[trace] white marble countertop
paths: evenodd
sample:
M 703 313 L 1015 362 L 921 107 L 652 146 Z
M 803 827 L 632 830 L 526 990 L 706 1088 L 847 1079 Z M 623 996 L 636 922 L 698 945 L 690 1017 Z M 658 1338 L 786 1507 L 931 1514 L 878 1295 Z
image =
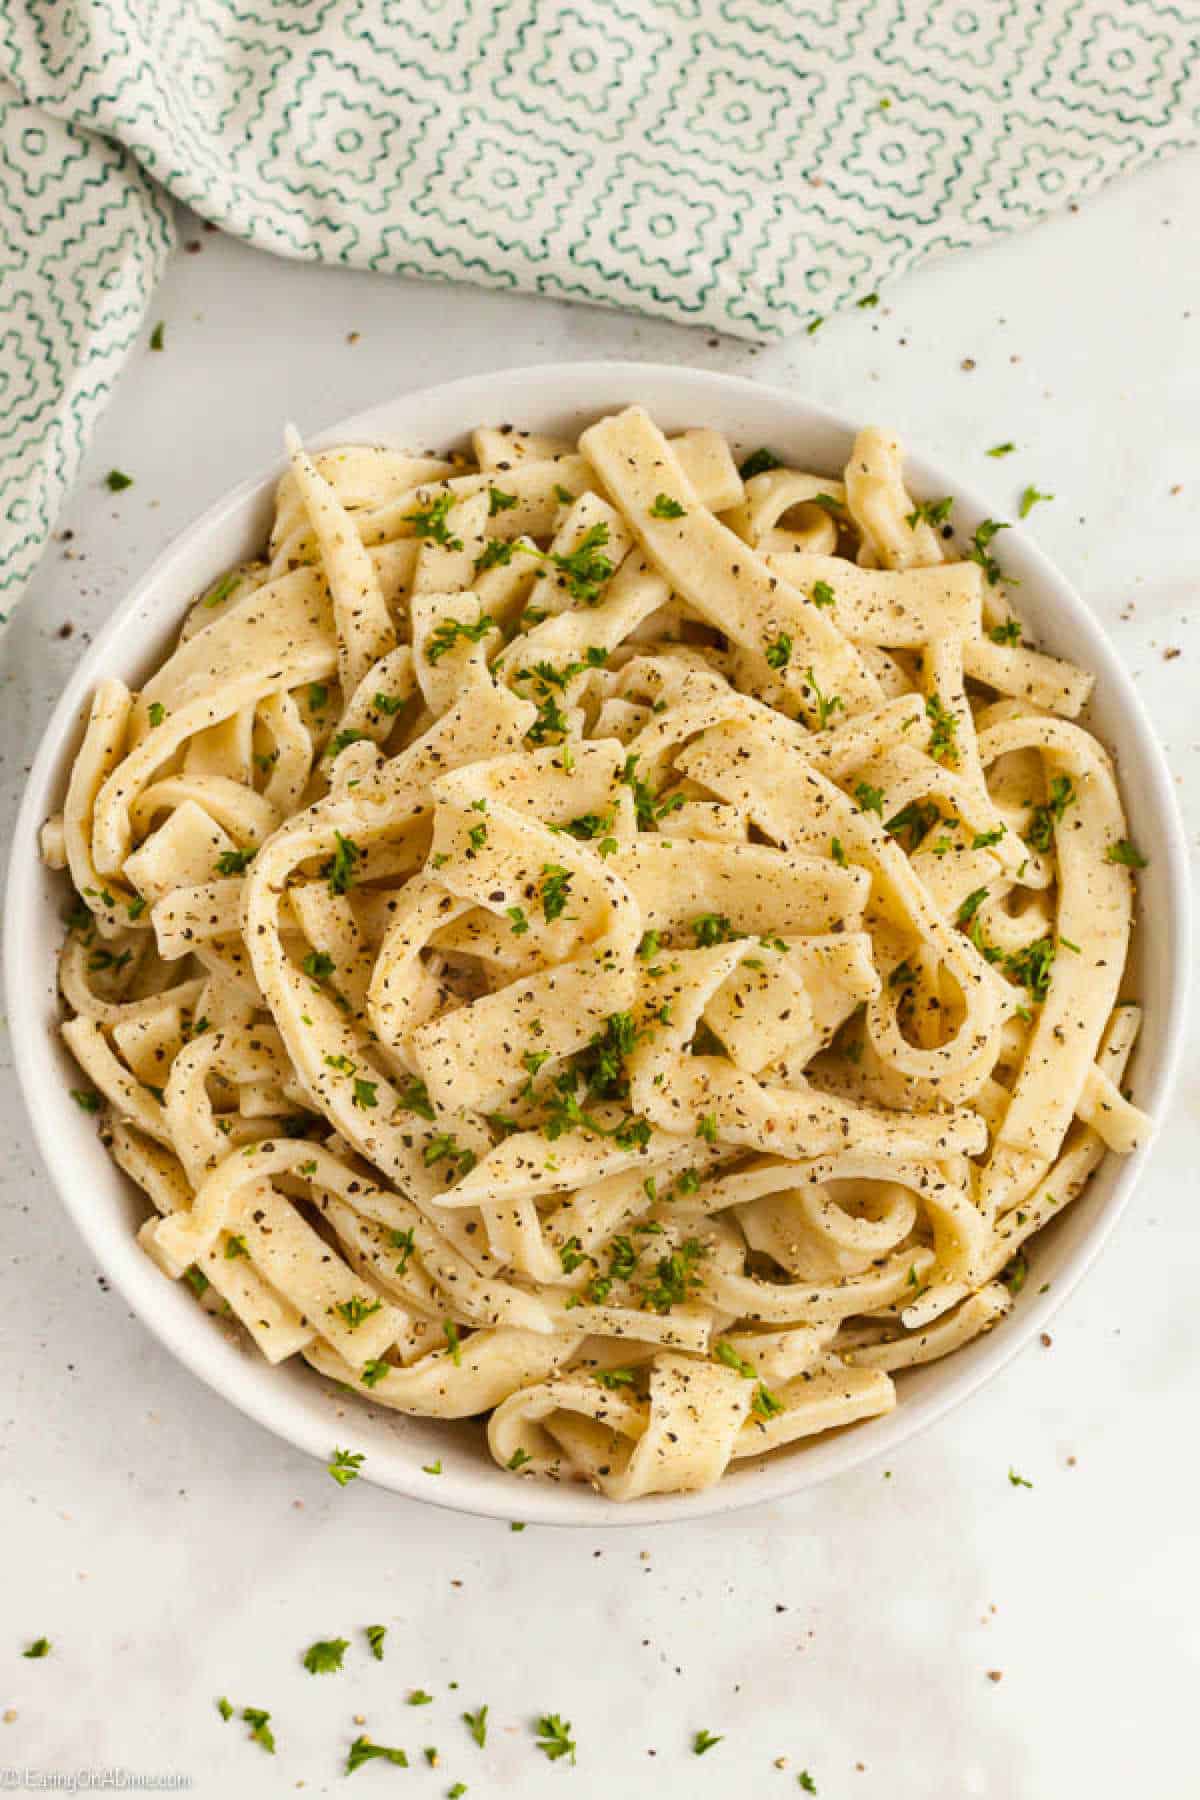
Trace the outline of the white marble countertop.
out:
M 361 1482 L 343 1491 L 176 1366 L 98 1277 L 40 1170 L 11 1079 L 4 1085 L 0 1337 L 5 1460 L 0 1485 L 0 1769 L 174 1772 L 207 1797 L 338 1791 L 347 1747 L 360 1730 L 409 1750 L 409 1772 L 371 1764 L 357 1782 L 431 1799 L 466 1781 L 470 1796 L 785 1796 L 807 1769 L 823 1800 L 1044 1800 L 1197 1794 L 1192 1710 L 1200 1668 L 1195 1412 L 1200 1390 L 1197 1080 L 1193 1061 L 1139 1196 L 1100 1261 L 1051 1328 L 978 1397 L 893 1459 L 792 1502 L 680 1527 L 605 1532 L 510 1529 L 406 1502 Z M 167 321 L 164 353 L 138 352 L 99 431 L 74 502 L 0 653 L 5 823 L 52 700 L 98 621 L 161 547 L 216 495 L 275 456 L 285 416 L 314 431 L 392 391 L 500 365 L 606 356 L 681 361 L 795 388 L 852 416 L 884 422 L 982 490 L 1006 518 L 1027 481 L 1055 494 L 1029 527 L 1095 606 L 1139 681 L 1168 748 L 1196 842 L 1198 595 L 1200 552 L 1200 158 L 1155 169 L 1032 232 L 892 284 L 878 309 L 829 321 L 816 336 L 765 350 L 598 310 L 282 263 L 196 228 L 200 253 L 176 255 L 152 315 Z M 572 1720 L 579 1766 L 548 1763 L 535 1749 L 529 1721 L 546 1710 Z M 216 1695 L 272 1712 L 274 1759 L 215 1711 Z M 312 1639 L 351 1638 L 343 1674 L 313 1678 L 298 1659 Z M 490 1705 L 487 1749 L 472 1743 L 459 1713 Z M 369 1622 L 389 1626 L 386 1660 L 370 1661 L 360 1635 Z M 46 1660 L 23 1660 L 22 1647 L 44 1633 L 54 1646 Z M 703 1759 L 689 1747 L 699 1727 L 724 1737 Z M 115 497 L 100 482 L 114 465 L 136 480 Z M 989 462 L 985 448 L 1006 439 L 1020 454 Z M 410 1711 L 415 1686 L 434 1702 Z

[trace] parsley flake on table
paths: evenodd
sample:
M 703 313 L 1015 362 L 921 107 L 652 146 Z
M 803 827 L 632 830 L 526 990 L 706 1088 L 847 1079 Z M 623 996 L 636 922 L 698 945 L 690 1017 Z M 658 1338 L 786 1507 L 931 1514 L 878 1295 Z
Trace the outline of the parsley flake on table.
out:
M 462 1721 L 467 1726 L 471 1736 L 479 1747 L 485 1747 L 487 1739 L 487 1717 L 489 1709 L 487 1705 L 483 1705 L 474 1713 L 464 1711 L 461 1715 Z
M 42 1659 L 49 1655 L 51 1648 L 50 1640 L 43 1636 L 36 1639 L 21 1653 L 25 1659 L 37 1660 Z
M 701 1729 L 696 1732 L 693 1738 L 692 1749 L 694 1754 L 698 1756 L 706 1753 L 717 1744 L 723 1740 L 723 1735 L 714 1735 L 706 1729 Z
M 551 1762 L 569 1756 L 572 1765 L 576 1762 L 576 1742 L 570 1737 L 571 1721 L 563 1721 L 558 1714 L 546 1714 L 539 1718 L 536 1725 L 537 1746 Z
M 804 1792 L 815 1795 L 818 1791 L 816 1784 L 807 1769 L 800 1771 L 797 1777 L 797 1783 Z
M 122 491 L 133 485 L 133 478 L 118 469 L 111 469 L 105 478 L 105 483 L 109 490 L 114 493 Z
M 1033 1483 L 1020 1475 L 1010 1466 L 1008 1473 L 1008 1479 L 1011 1486 L 1015 1487 L 1022 1487 L 1032 1489 Z
M 364 1735 L 359 1735 L 350 1746 L 344 1773 L 351 1774 L 368 1762 L 374 1760 L 382 1760 L 399 1767 L 409 1767 L 406 1751 L 400 1748 L 377 1745 Z
M 1034 485 L 1029 485 L 1023 490 L 1019 505 L 1019 516 L 1023 519 L 1027 517 L 1036 504 L 1054 501 L 1055 495 L 1041 492 Z
M 227 1722 L 233 1717 L 234 1709 L 227 1697 L 221 1696 L 215 1701 L 215 1705 L 223 1721 Z
M 321 1674 L 342 1671 L 345 1652 L 349 1647 L 349 1641 L 341 1638 L 330 1640 L 318 1640 L 309 1646 L 303 1656 L 303 1665 L 310 1674 Z
M 382 1625 L 370 1625 L 365 1628 L 365 1633 L 372 1657 L 376 1660 L 382 1661 L 384 1656 L 384 1644 L 387 1628 Z
M 433 1703 L 433 1696 L 424 1690 L 418 1688 L 410 1691 L 407 1697 L 407 1704 L 411 1706 L 423 1706 Z
M 250 1736 L 253 1741 L 257 1742 L 264 1751 L 273 1755 L 276 1753 L 276 1743 L 274 1735 L 270 1728 L 271 1714 L 264 1710 L 245 1706 L 240 1717 L 251 1727 Z
M 154 326 L 149 342 L 149 347 L 152 351 L 159 352 L 163 351 L 165 347 L 165 323 L 161 321 Z

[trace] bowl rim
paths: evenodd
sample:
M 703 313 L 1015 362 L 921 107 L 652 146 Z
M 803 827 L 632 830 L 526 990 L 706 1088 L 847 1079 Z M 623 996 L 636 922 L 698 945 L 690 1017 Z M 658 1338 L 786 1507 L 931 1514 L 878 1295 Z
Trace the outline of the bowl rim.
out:
M 1079 1242 L 1070 1247 L 1049 1292 L 1031 1296 L 996 1330 L 937 1365 L 946 1378 L 883 1417 L 764 1458 L 751 1480 L 725 1479 L 701 1493 L 654 1496 L 621 1506 L 578 1484 L 513 1483 L 511 1498 L 488 1492 L 473 1474 L 450 1471 L 433 1484 L 414 1460 L 366 1458 L 362 1478 L 413 1499 L 472 1515 L 597 1528 L 677 1522 L 783 1499 L 883 1456 L 938 1420 L 990 1379 L 1038 1333 L 1085 1275 L 1128 1203 L 1169 1110 L 1182 1056 L 1189 984 L 1191 902 L 1186 844 L 1170 770 L 1132 680 L 1104 630 L 1066 578 L 1031 539 L 1014 534 L 1008 561 L 1036 581 L 1041 605 L 1084 641 L 1087 664 L 1125 717 L 1150 797 L 1169 905 L 1164 934 L 1174 973 L 1165 1017 L 1155 1021 L 1157 1067 L 1147 1096 L 1157 1125 L 1147 1145 L 1118 1163 L 1110 1192 Z M 177 1284 L 166 1282 L 128 1230 L 116 1230 L 102 1208 L 90 1206 L 72 1169 L 69 1132 L 55 1130 L 56 1116 L 69 1117 L 69 1094 L 55 1073 L 45 1093 L 52 1055 L 39 1013 L 38 984 L 45 972 L 22 951 L 41 876 L 37 831 L 62 787 L 83 704 L 103 674 L 138 661 L 153 630 L 177 619 L 184 603 L 170 588 L 172 573 L 250 503 L 264 501 L 284 468 L 282 456 L 226 492 L 163 548 L 119 603 L 69 677 L 42 733 L 16 818 L 8 861 L 4 913 L 4 986 L 18 1083 L 36 1144 L 56 1193 L 97 1262 L 140 1320 L 190 1372 L 260 1425 L 324 1462 L 336 1433 L 278 1383 L 273 1387 L 239 1369 L 238 1356 L 194 1304 L 178 1308 Z M 785 408 L 797 439 L 820 429 L 846 438 L 858 428 L 851 419 L 765 382 L 666 364 L 603 360 L 528 364 L 403 392 L 307 438 L 311 448 L 400 438 L 408 430 L 397 414 L 459 408 L 463 434 L 487 418 L 517 415 L 529 430 L 550 410 L 591 414 L 628 402 L 612 396 L 645 386 L 674 391 L 679 405 L 703 415 L 703 400 Z M 981 520 L 990 510 L 980 495 L 917 455 L 905 455 L 919 492 L 954 492 L 961 513 Z M 124 632 L 137 621 L 141 648 L 123 660 L 115 654 Z

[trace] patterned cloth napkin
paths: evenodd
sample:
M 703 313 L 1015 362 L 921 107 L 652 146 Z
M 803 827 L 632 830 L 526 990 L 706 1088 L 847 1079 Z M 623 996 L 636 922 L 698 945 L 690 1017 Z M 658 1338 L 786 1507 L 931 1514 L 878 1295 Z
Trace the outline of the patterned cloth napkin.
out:
M 1170 0 L 419 0 L 4 0 L 0 29 L 0 608 L 11 608 L 35 564 L 120 365 L 139 332 L 173 235 L 171 195 L 252 243 L 284 255 L 606 303 L 763 339 L 804 327 L 935 251 L 967 246 L 1025 224 L 1200 135 L 1196 14 Z

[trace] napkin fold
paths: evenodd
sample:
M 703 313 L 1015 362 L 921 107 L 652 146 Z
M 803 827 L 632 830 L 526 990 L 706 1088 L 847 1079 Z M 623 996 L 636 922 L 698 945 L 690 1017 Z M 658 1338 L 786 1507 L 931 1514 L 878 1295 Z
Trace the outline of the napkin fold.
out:
M 171 196 L 248 241 L 276 254 L 608 304 L 762 339 L 801 329 L 935 252 L 967 247 L 1024 225 L 1162 154 L 1200 140 L 1200 76 L 1194 15 L 1167 0 L 594 0 L 99 0 L 6 0 L 0 31 L 0 612 L 11 610 L 37 560 L 123 359 L 138 335 L 173 235 Z

